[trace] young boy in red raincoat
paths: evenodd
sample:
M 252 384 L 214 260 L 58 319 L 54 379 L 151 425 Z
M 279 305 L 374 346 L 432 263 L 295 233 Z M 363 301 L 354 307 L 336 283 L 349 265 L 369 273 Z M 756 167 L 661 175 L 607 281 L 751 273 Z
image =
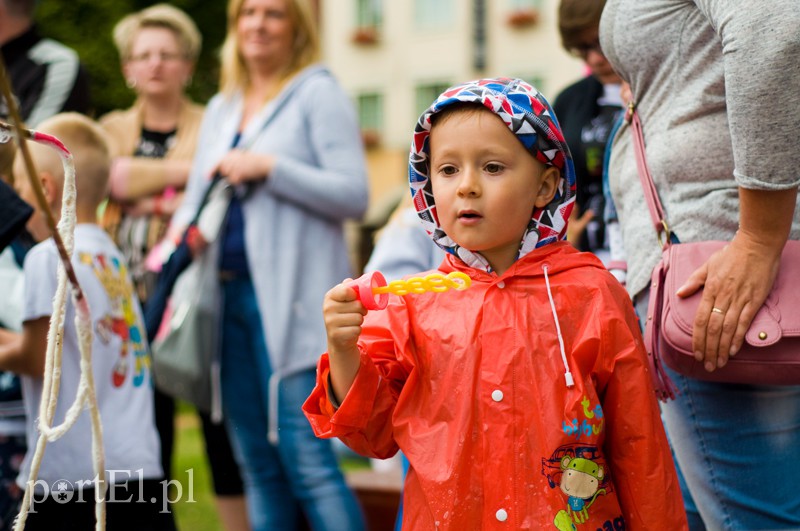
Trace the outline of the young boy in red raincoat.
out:
M 687 528 L 678 482 L 657 406 L 636 317 L 626 292 L 593 255 L 575 251 L 564 239 L 577 188 L 570 154 L 550 105 L 533 87 L 517 79 L 487 79 L 456 86 L 444 92 L 417 122 L 410 155 L 410 185 L 419 217 L 435 242 L 449 253 L 438 270 L 443 273 L 460 271 L 472 278 L 469 290 L 392 297 L 386 310 L 367 312 L 346 282 L 331 289 L 323 302 L 329 349 L 319 360 L 317 385 L 303 408 L 318 437 L 338 437 L 358 453 L 385 459 L 401 449 L 411 462 L 405 485 L 403 528 L 416 530 L 533 529 L 584 530 L 659 529 L 678 530 Z

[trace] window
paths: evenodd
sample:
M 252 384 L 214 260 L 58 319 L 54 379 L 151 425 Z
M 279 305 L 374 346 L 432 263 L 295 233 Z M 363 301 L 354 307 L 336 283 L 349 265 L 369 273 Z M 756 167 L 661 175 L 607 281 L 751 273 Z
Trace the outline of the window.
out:
M 359 122 L 360 127 L 362 131 L 372 131 L 377 133 L 381 131 L 383 126 L 383 95 L 376 93 L 366 93 L 358 96 L 357 103 Z
M 415 0 L 414 5 L 414 20 L 416 29 L 432 29 L 445 27 L 450 25 L 454 19 L 455 10 L 453 0 Z
M 509 0 L 509 10 L 507 18 L 507 24 L 513 28 L 520 29 L 528 28 L 534 26 L 539 22 L 540 0 Z
M 544 84 L 545 85 L 544 79 L 541 75 L 533 74 L 520 74 L 515 76 L 525 81 L 544 94 L 545 90 Z
M 439 95 L 452 85 L 449 83 L 440 82 L 442 83 L 435 83 L 420 85 L 416 88 L 416 118 L 432 104 Z
M 358 28 L 380 28 L 382 24 L 383 9 L 382 8 L 382 0 L 357 0 L 356 5 L 356 24 Z
M 540 8 L 541 0 L 509 0 L 509 4 L 512 10 L 523 10 L 536 9 Z

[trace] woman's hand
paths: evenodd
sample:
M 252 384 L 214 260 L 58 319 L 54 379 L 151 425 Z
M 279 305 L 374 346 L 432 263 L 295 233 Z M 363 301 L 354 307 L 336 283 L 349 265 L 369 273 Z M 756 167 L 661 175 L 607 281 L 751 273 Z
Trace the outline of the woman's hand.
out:
M 695 359 L 703 363 L 708 372 L 724 367 L 730 357 L 740 350 L 746 333 L 757 312 L 768 296 L 777 275 L 780 256 L 760 242 L 740 233 L 724 248 L 710 257 L 707 262 L 691 275 L 677 293 L 681 297 L 688 297 L 704 286 L 701 302 L 695 317 L 693 333 L 693 347 Z
M 751 322 L 769 294 L 776 278 L 781 254 L 790 231 L 797 197 L 797 189 L 774 191 L 751 190 L 740 188 L 740 229 L 730 244 L 710 257 L 706 263 L 693 273 L 677 291 L 679 297 L 688 297 L 704 286 L 702 298 L 695 317 L 693 333 L 693 348 L 696 360 L 703 362 L 706 370 L 710 372 L 725 365 L 729 357 L 739 352 Z
M 226 154 L 212 171 L 212 175 L 218 171 L 232 185 L 237 185 L 245 182 L 252 181 L 265 180 L 274 167 L 275 160 L 274 156 L 255 153 L 249 151 L 238 149 L 233 149 Z

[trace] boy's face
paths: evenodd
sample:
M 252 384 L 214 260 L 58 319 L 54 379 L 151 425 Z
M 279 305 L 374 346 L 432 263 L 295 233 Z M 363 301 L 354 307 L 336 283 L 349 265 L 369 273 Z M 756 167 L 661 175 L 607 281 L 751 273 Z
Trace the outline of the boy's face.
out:
M 13 165 L 14 183 L 15 189 L 20 198 L 33 207 L 34 212 L 26 224 L 26 228 L 35 241 L 39 242 L 48 238 L 50 233 L 45 216 L 41 210 L 21 157 L 17 157 Z M 52 184 L 52 179 L 46 178 L 42 178 L 46 196 L 51 196 L 53 192 L 48 190 Z M 53 201 L 48 198 L 48 202 L 53 206 Z M 57 216 L 59 212 L 53 212 Z
M 535 159 L 498 116 L 487 110 L 479 109 L 453 113 L 433 127 L 429 138 L 431 183 L 441 228 L 461 247 L 480 253 L 498 273 L 504 272 L 516 259 L 524 233 L 531 219 L 534 208 L 546 206 L 553 199 L 560 174 L 558 168 L 546 167 Z

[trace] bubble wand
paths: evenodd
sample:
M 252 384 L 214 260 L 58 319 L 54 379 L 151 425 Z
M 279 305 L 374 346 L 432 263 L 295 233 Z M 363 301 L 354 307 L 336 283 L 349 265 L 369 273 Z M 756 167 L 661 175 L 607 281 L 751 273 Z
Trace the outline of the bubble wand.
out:
M 365 308 L 369 310 L 381 310 L 387 307 L 389 293 L 401 296 L 429 292 L 442 292 L 454 289 L 459 291 L 468 289 L 472 283 L 470 277 L 464 273 L 455 271 L 448 274 L 434 273 L 421 277 L 412 277 L 402 280 L 387 281 L 382 273 L 376 271 L 362 275 L 357 279 L 347 282 L 348 286 L 355 290 L 359 299 Z

